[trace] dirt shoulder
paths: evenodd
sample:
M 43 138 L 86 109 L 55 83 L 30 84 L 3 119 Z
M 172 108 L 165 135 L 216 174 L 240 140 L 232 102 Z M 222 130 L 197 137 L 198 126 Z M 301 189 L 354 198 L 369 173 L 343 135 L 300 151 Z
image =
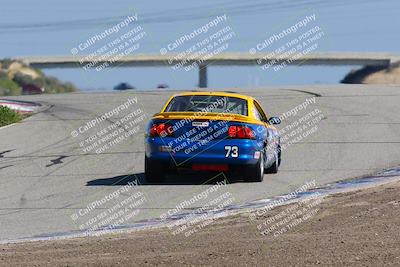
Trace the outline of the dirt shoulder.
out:
M 218 220 L 188 238 L 182 235 L 174 236 L 169 229 L 142 231 L 131 233 L 65 240 L 0 245 L 0 265 L 59 266 L 108 266 L 112 265 L 127 266 L 160 265 L 212 265 L 235 266 L 239 265 L 278 266 L 296 265 L 369 266 L 398 265 L 400 261 L 400 182 L 383 185 L 375 188 L 334 195 L 326 198 L 316 206 L 317 212 L 311 217 L 279 235 L 269 234 L 262 236 L 256 226 L 284 211 L 295 212 L 294 204 L 274 209 L 250 222 L 249 216 L 235 216 Z

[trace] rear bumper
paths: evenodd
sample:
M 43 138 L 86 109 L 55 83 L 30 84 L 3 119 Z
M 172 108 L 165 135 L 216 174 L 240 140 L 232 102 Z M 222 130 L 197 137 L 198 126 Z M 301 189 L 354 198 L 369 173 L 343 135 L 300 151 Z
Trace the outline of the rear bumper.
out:
M 218 164 L 239 165 L 255 165 L 258 161 L 257 152 L 259 152 L 263 149 L 263 145 L 256 140 L 240 139 L 224 139 L 212 140 L 208 142 L 204 142 L 200 141 L 196 142 L 190 142 L 185 144 L 176 142 L 174 138 L 165 137 L 165 138 L 156 137 L 152 138 L 149 137 L 145 139 L 145 151 L 148 158 L 159 161 L 172 163 L 177 167 L 190 165 L 195 163 L 202 164 Z M 226 146 L 238 146 L 238 156 L 234 157 L 230 156 L 226 157 L 227 151 Z

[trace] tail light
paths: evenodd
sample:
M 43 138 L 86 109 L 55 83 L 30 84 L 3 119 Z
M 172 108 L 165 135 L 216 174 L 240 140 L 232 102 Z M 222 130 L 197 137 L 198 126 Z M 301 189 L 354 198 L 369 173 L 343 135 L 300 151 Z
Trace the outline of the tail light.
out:
M 252 129 L 246 126 L 230 126 L 228 129 L 228 137 L 230 138 L 249 139 L 255 139 L 255 137 L 254 133 Z
M 226 164 L 211 164 L 213 165 L 207 164 L 193 164 L 192 166 L 192 170 L 197 171 L 227 171 L 229 170 L 229 166 Z
M 152 137 L 156 137 L 158 136 L 162 137 L 173 136 L 173 128 L 170 124 L 166 123 L 154 123 L 150 129 L 150 136 Z

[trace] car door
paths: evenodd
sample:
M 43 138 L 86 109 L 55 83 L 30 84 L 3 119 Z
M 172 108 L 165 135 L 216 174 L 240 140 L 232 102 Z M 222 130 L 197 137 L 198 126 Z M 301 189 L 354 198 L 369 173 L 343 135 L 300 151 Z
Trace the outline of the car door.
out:
M 266 160 L 266 166 L 270 166 L 274 161 L 276 156 L 278 144 L 279 142 L 279 138 L 277 129 L 272 125 L 270 123 L 268 118 L 258 102 L 254 99 L 254 105 L 255 109 L 259 115 L 260 119 L 263 123 L 266 129 L 266 138 L 265 143 L 264 156 Z

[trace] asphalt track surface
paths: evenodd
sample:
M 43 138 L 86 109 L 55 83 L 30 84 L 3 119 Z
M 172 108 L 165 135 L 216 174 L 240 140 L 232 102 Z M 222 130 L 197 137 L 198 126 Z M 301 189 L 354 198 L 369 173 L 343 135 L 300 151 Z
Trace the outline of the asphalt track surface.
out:
M 34 237 L 78 230 L 81 224 L 94 225 L 88 222 L 103 211 L 108 211 L 136 192 L 145 194 L 145 202 L 135 207 L 140 211 L 124 221 L 124 225 L 146 219 L 156 218 L 186 200 L 211 187 L 213 183 L 204 184 L 210 174 L 168 176 L 165 184 L 148 184 L 144 178 L 144 152 L 143 131 L 148 118 L 159 110 L 174 90 L 145 91 L 130 91 L 123 92 L 99 92 L 13 97 L 19 100 L 38 101 L 49 104 L 50 108 L 27 119 L 20 123 L 0 129 L 0 241 Z M 324 116 L 314 133 L 287 147 L 283 152 L 283 161 L 278 174 L 266 174 L 262 183 L 246 183 L 237 178 L 219 192 L 229 192 L 234 198 L 234 203 L 241 204 L 289 192 L 314 179 L 318 185 L 373 173 L 382 169 L 400 165 L 400 86 L 364 85 L 334 85 L 329 86 L 296 86 L 234 90 L 256 97 L 269 115 L 279 115 L 292 109 L 309 98 L 316 96 L 316 102 L 283 122 L 279 129 L 291 124 L 312 110 L 319 109 Z M 135 108 L 140 107 L 148 117 L 140 123 L 138 132 L 101 153 L 83 152 L 80 142 L 128 114 L 127 110 L 93 128 L 89 132 L 72 137 L 71 132 L 96 117 L 113 109 L 136 96 L 138 101 Z M 88 205 L 114 192 L 136 178 L 141 184 L 86 213 L 82 212 Z M 203 198 L 186 208 L 197 208 L 208 202 Z

